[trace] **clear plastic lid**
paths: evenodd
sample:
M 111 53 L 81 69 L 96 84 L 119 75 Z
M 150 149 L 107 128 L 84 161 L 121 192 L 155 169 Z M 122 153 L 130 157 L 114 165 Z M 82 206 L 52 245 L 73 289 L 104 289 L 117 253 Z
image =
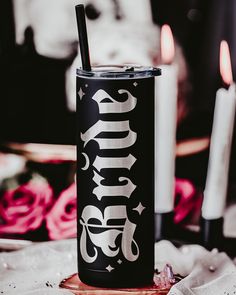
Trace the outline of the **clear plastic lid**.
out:
M 126 65 L 106 65 L 94 66 L 91 71 L 86 71 L 82 69 L 81 68 L 77 69 L 77 76 L 81 77 L 102 78 L 129 78 L 148 77 L 152 77 L 161 75 L 161 70 L 160 68 L 150 67 L 145 67 L 137 65 L 128 64 Z

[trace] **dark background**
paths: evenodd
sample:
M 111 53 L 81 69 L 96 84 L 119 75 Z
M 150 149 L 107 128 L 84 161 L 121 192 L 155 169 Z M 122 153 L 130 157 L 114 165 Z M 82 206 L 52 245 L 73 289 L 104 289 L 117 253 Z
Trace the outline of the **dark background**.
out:
M 75 114 L 68 111 L 66 106 L 64 74 L 68 66 L 72 63 L 74 56 L 66 60 L 58 60 L 44 57 L 37 54 L 34 47 L 32 30 L 28 28 L 25 33 L 25 43 L 20 46 L 15 44 L 14 21 L 11 0 L 0 0 L 0 141 L 33 142 L 75 144 Z M 190 72 L 190 76 L 193 86 L 191 102 L 192 109 L 188 117 L 178 128 L 178 138 L 185 138 L 210 135 L 212 118 L 214 107 L 215 94 L 221 83 L 219 75 L 219 48 L 221 39 L 226 39 L 230 45 L 234 77 L 236 73 L 236 21 L 235 17 L 236 9 L 236 0 L 183 0 L 179 1 L 167 0 L 152 0 L 153 20 L 160 25 L 166 23 L 170 25 L 186 56 Z M 181 165 L 177 164 L 177 173 L 181 176 L 185 174 L 184 170 L 200 171 L 197 178 L 204 179 L 207 165 L 208 151 L 202 155 L 195 155 L 190 163 L 188 159 L 181 159 Z M 196 178 L 194 172 L 191 178 Z M 234 156 L 232 163 L 235 163 Z
M 208 111 L 214 102 L 216 89 L 220 87 L 219 70 L 219 50 L 221 40 L 226 40 L 229 44 L 233 68 L 234 78 L 236 73 L 236 2 L 233 0 L 193 0 L 173 1 L 169 0 L 152 0 L 152 4 L 154 15 L 154 20 L 160 25 L 166 23 L 170 24 L 175 36 L 179 41 L 183 48 L 191 71 L 194 85 L 194 106 Z
M 234 81 L 236 73 L 236 1 L 232 0 L 184 0 L 180 1 L 164 0 L 151 0 L 154 21 L 160 25 L 166 23 L 170 24 L 175 36 L 183 48 L 189 67 L 193 87 L 191 104 L 192 110 L 186 120 L 178 127 L 177 138 L 186 138 L 197 137 L 203 135 L 210 135 L 211 131 L 216 91 L 222 86 L 222 83 L 219 71 L 219 50 L 221 40 L 226 40 L 230 47 Z M 180 177 L 186 177 L 191 179 L 197 184 L 204 188 L 208 162 L 209 150 L 187 157 L 176 158 L 176 175 Z M 236 127 L 234 132 L 231 156 L 229 179 L 229 197 L 235 194 L 236 171 L 235 167 L 236 163 Z

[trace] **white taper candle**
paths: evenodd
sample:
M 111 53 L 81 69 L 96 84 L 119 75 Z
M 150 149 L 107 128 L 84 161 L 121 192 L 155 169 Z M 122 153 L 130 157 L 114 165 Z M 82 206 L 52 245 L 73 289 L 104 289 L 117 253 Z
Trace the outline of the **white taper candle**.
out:
M 223 40 L 220 45 L 220 73 L 225 84 L 230 86 L 228 90 L 224 88 L 219 89 L 216 94 L 216 98 L 213 123 L 210 148 L 209 160 L 206 183 L 204 194 L 204 197 L 202 209 L 202 218 L 210 220 L 218 219 L 223 217 L 226 202 L 228 179 L 228 174 L 232 139 L 234 124 L 236 101 L 236 86 L 233 82 L 233 79 L 231 63 L 229 47 L 226 41 Z
M 236 101 L 236 87 L 233 83 L 228 90 L 222 88 L 217 91 L 216 98 L 212 131 L 210 149 L 208 169 L 202 209 L 202 216 L 206 219 L 217 219 L 223 216 L 226 200 L 228 178 L 228 174 L 230 155 L 235 113 Z
M 155 213 L 165 213 L 173 211 L 174 207 L 174 187 L 175 165 L 176 139 L 177 104 L 177 97 L 178 93 L 177 84 L 177 67 L 174 63 L 170 65 L 165 65 L 160 67 L 162 70 L 162 76 L 156 79 L 155 108 Z

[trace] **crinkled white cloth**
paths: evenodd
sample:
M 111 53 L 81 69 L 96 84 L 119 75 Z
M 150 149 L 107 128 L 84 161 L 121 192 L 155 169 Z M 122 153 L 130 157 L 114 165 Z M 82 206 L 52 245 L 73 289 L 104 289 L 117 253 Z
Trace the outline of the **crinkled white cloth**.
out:
M 41 243 L 34 245 L 18 251 L 6 253 L 0 253 L 0 294 L 15 295 L 15 294 L 26 295 L 63 295 L 72 294 L 68 291 L 59 289 L 58 285 L 61 280 L 77 271 L 76 244 L 75 240 Z M 156 259 L 156 267 L 161 269 L 166 262 L 171 263 L 175 272 L 187 277 L 173 287 L 169 293 L 171 295 L 182 295 L 202 294 L 206 295 L 229 294 L 236 294 L 236 267 L 225 253 L 209 252 L 200 246 L 196 245 L 184 246 L 179 249 L 175 248 L 169 241 L 161 241 L 155 245 Z
M 224 253 L 219 253 L 214 250 L 210 252 L 198 245 L 183 246 L 179 249 L 175 248 L 169 241 L 163 241 L 156 244 L 155 250 L 156 256 L 156 267 L 162 268 L 164 263 L 169 262 L 173 267 L 174 272 L 186 276 L 185 278 L 173 287 L 169 293 L 171 295 L 218 295 L 222 294 L 231 295 L 236 294 L 236 267 L 231 259 Z

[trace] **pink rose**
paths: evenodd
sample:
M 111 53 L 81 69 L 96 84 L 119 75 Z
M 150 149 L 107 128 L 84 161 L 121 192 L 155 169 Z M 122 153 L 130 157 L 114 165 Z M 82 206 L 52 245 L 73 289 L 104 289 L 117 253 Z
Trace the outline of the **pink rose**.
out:
M 19 186 L 15 189 L 12 189 L 5 191 L 0 199 L 0 216 L 2 220 L 0 224 L 0 234 L 23 234 L 29 231 L 34 230 L 40 227 L 44 218 L 53 199 L 53 193 L 52 189 L 45 179 L 38 176 L 33 178 L 27 183 Z
M 175 185 L 175 204 L 176 202 L 174 213 L 175 213 L 174 218 L 175 223 L 186 223 L 187 221 L 192 223 L 193 224 L 197 222 L 200 215 L 200 213 L 202 202 L 202 195 L 197 191 L 195 187 L 189 180 L 176 178 Z
M 46 217 L 46 223 L 49 234 L 49 239 L 55 240 L 75 237 L 77 233 L 77 214 L 76 189 L 76 185 L 74 182 L 70 187 L 63 191 L 59 196 L 53 207 L 50 211 Z

